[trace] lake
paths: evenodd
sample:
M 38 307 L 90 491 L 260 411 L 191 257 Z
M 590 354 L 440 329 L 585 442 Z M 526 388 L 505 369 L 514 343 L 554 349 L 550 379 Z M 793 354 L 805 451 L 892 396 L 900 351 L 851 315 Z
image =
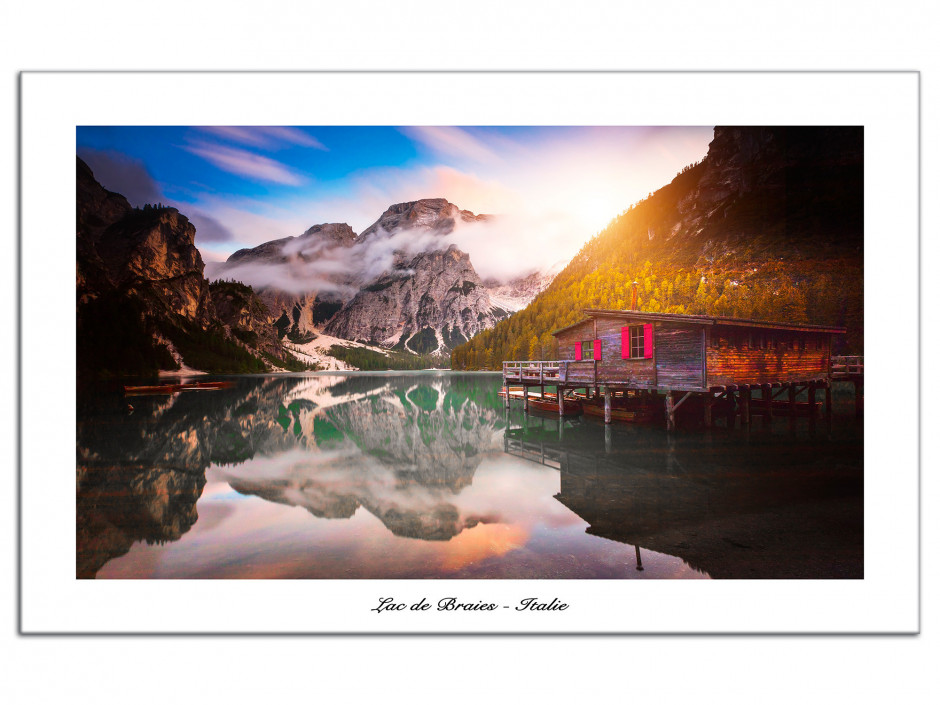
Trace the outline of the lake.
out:
M 524 414 L 518 401 L 506 410 L 498 374 L 433 372 L 323 373 L 202 378 L 232 381 L 231 388 L 156 396 L 123 397 L 119 386 L 78 390 L 76 572 L 78 578 L 478 578 L 557 579 L 863 578 L 863 425 L 854 416 L 851 392 L 836 388 L 833 427 L 810 432 L 807 419 L 798 419 L 794 430 L 783 417 L 748 430 L 684 428 L 669 434 L 663 424 L 606 426 L 598 420 Z

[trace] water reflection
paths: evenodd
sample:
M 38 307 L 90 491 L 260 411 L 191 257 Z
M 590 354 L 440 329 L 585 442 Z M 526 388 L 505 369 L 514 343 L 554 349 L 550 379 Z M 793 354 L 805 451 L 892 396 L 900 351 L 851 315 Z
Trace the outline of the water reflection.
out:
M 716 442 L 698 434 L 670 436 L 658 430 L 532 418 L 516 410 L 507 414 L 498 395 L 499 377 L 451 373 L 376 374 L 240 377 L 232 388 L 162 397 L 123 398 L 118 392 L 82 392 L 79 400 L 77 498 L 77 573 L 78 577 L 500 578 L 847 577 L 861 570 L 861 441 L 801 443 L 776 439 L 746 443 L 733 434 Z
M 604 426 L 596 423 L 542 418 L 513 412 L 505 436 L 505 452 L 560 470 L 560 491 L 555 498 L 589 523 L 588 533 L 612 540 L 681 557 L 687 564 L 716 578 L 863 578 L 863 545 L 862 444 L 853 433 L 842 434 L 841 441 L 804 434 L 796 439 L 787 434 L 705 433 L 671 434 L 654 427 Z

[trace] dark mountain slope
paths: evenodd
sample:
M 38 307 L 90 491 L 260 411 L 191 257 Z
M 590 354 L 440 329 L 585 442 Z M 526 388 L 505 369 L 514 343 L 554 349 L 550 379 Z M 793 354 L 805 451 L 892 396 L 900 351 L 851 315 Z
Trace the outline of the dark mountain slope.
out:
M 176 208 L 149 205 L 141 209 L 132 208 L 123 196 L 106 190 L 97 182 L 88 166 L 80 158 L 77 163 L 76 241 L 76 268 L 77 360 L 79 380 L 109 375 L 149 375 L 161 369 L 178 369 L 181 363 L 205 371 L 262 372 L 270 365 L 297 367 L 296 361 L 281 347 L 273 327 L 266 323 L 264 307 L 249 287 L 229 282 L 208 283 L 203 274 L 204 264 L 194 244 L 195 228 Z
M 496 368 L 502 360 L 554 356 L 551 330 L 577 321 L 586 307 L 630 308 L 632 283 L 637 282 L 639 310 L 746 317 L 844 325 L 849 331 L 841 348 L 860 353 L 863 340 L 862 294 L 863 266 L 863 128 L 757 127 L 717 127 L 705 160 L 682 171 L 673 181 L 614 219 L 604 231 L 588 242 L 571 262 L 527 308 L 455 350 L 451 358 L 454 368 Z

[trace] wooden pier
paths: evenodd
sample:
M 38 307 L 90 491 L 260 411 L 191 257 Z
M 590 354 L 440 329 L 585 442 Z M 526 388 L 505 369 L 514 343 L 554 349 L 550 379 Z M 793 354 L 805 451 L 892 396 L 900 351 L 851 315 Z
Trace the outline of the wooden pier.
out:
M 740 417 L 742 427 L 750 427 L 752 417 L 789 416 L 792 425 L 797 417 L 806 416 L 812 428 L 821 414 L 830 423 L 832 415 L 832 382 L 843 380 L 855 384 L 856 413 L 862 415 L 863 357 L 831 356 L 832 336 L 845 333 L 845 328 L 713 317 L 588 309 L 586 320 L 554 332 L 559 344 L 559 360 L 504 361 L 502 370 L 504 387 L 512 390 L 505 394 L 507 408 L 512 398 L 522 398 L 527 412 L 536 387 L 543 412 L 549 399 L 554 400 L 559 416 L 570 415 L 574 402 L 598 416 L 602 405 L 605 424 L 617 420 L 648 420 L 650 405 L 657 404 L 669 430 L 675 429 L 678 410 L 693 401 L 701 407 L 705 426 L 712 426 L 717 415 L 725 417 L 730 426 Z

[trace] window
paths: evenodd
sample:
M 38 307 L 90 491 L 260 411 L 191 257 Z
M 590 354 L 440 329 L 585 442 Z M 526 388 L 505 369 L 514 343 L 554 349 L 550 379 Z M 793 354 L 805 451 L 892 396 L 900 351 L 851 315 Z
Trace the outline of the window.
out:
M 623 326 L 621 330 L 621 359 L 653 359 L 653 324 L 647 324 L 637 325 Z
M 643 358 L 645 345 L 644 326 L 629 326 L 630 344 L 630 358 Z
M 587 360 L 594 360 L 594 345 L 593 340 L 587 340 L 581 342 L 582 358 L 580 359 Z

